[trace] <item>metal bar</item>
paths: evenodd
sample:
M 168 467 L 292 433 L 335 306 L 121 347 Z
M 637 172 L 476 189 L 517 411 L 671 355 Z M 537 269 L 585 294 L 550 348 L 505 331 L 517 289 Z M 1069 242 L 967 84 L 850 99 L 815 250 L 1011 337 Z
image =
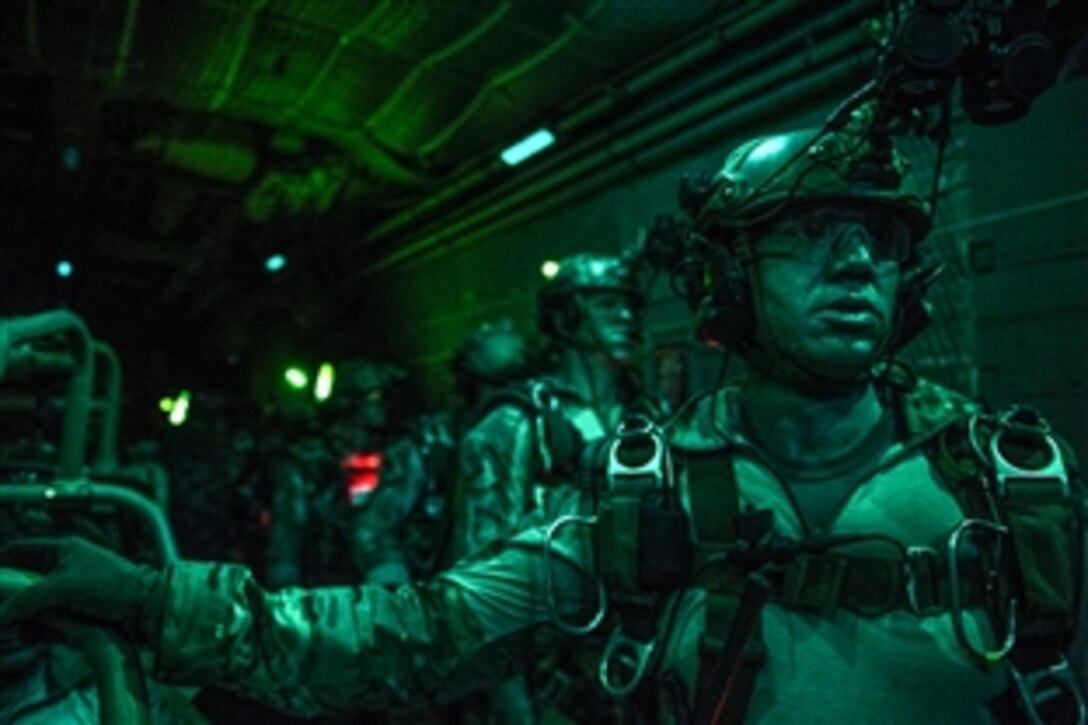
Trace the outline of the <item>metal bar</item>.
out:
M 63 419 L 59 469 L 57 475 L 58 480 L 76 480 L 81 476 L 86 452 L 87 435 L 93 379 L 93 362 L 91 338 L 81 318 L 65 309 L 28 316 L 8 319 L 0 322 L 0 357 L 4 362 L 8 358 L 10 349 L 20 343 L 30 340 L 60 334 L 65 336 L 70 345 L 74 365 L 67 387 L 65 411 Z M 0 372 L 6 365 L 0 364 Z
M 660 123 L 620 139 L 529 186 L 512 192 L 504 189 L 499 199 L 454 223 L 439 223 L 437 229 L 377 259 L 364 270 L 363 276 L 372 276 L 448 243 L 460 247 L 484 234 L 513 223 L 524 223 L 527 217 L 589 194 L 587 187 L 600 188 L 600 183 L 586 183 L 595 176 L 616 175 L 614 169 L 623 165 L 623 175 L 629 175 L 633 165 L 643 169 L 653 165 L 648 159 L 662 157 L 658 145 L 666 141 L 675 146 L 707 127 L 719 129 L 744 125 L 751 118 L 768 116 L 770 111 L 796 104 L 799 98 L 814 97 L 815 90 L 846 85 L 847 79 L 861 77 L 864 38 L 859 29 L 851 29 L 812 49 L 806 56 L 796 56 L 744 81 L 730 85 L 718 93 L 669 116 Z M 832 64 L 813 76 L 813 69 L 827 63 Z
M 97 451 L 94 466 L 96 471 L 115 471 L 119 463 L 118 452 L 119 428 L 121 402 L 122 374 L 119 359 L 114 349 L 106 343 L 96 340 L 93 345 L 94 354 L 104 365 L 100 366 L 104 383 L 102 392 L 103 404 Z
M 475 217 L 500 214 L 511 198 L 524 198 L 524 192 L 516 187 L 549 184 L 556 178 L 570 179 L 572 168 L 583 171 L 588 162 L 608 164 L 616 155 L 615 147 L 627 145 L 624 138 L 641 133 L 640 139 L 650 136 L 660 139 L 691 117 L 694 109 L 710 106 L 725 108 L 759 89 L 769 92 L 786 77 L 811 68 L 843 48 L 860 46 L 868 40 L 856 22 L 860 14 L 856 5 L 835 11 L 751 52 L 742 54 L 712 73 L 637 106 L 638 110 L 605 131 L 568 147 L 515 180 L 457 207 L 462 225 Z M 448 218 L 443 214 L 428 222 L 422 219 L 430 211 L 468 191 L 477 184 L 482 174 L 476 173 L 445 187 L 421 204 L 378 227 L 368 238 L 368 246 L 378 243 L 397 248 L 393 252 L 379 257 L 364 268 L 364 276 L 380 271 L 403 258 L 414 254 L 431 239 L 450 227 Z M 405 239 L 397 239 L 395 233 L 417 222 L 423 223 Z M 727 36 L 738 42 L 755 29 L 746 27 Z M 813 44 L 812 39 L 827 36 L 823 42 Z M 803 55 L 795 52 L 801 48 L 807 48 Z
M 160 560 L 164 565 L 178 560 L 177 549 L 168 523 L 161 509 L 144 496 L 125 487 L 82 480 L 78 481 L 57 481 L 51 484 L 35 484 L 5 483 L 0 486 L 0 505 L 17 503 L 50 507 L 61 504 L 101 502 L 113 503 L 128 510 L 141 519 L 147 529 Z

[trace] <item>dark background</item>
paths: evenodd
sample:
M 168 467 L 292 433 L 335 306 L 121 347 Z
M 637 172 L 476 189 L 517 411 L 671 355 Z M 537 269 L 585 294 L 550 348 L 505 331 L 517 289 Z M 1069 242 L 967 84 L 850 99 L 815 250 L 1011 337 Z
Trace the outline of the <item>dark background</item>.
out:
M 283 366 L 358 355 L 394 361 L 411 370 L 418 399 L 438 404 L 450 383 L 446 365 L 456 345 L 477 322 L 508 314 L 528 331 L 541 262 L 579 250 L 621 251 L 647 234 L 656 214 L 673 213 L 680 174 L 716 166 L 733 143 L 749 135 L 816 121 L 871 74 L 875 49 L 862 21 L 883 9 L 883 2 L 829 3 L 575 0 L 536 2 L 93 1 L 9 0 L 0 7 L 0 313 L 9 316 L 66 306 L 84 318 L 93 334 L 117 348 L 125 369 L 126 426 L 137 431 L 156 418 L 158 397 L 183 389 L 258 396 Z M 1088 167 L 1083 4 L 1064 1 L 1059 38 L 1065 57 L 1058 81 L 1019 122 L 993 127 L 974 126 L 958 112 L 941 179 L 943 189 L 933 243 L 950 265 L 936 290 L 937 324 L 907 352 L 921 371 L 968 392 L 1037 404 L 1086 452 L 1085 312 L 1088 307 Z M 688 394 L 712 383 L 719 355 L 691 343 L 690 316 L 659 279 L 650 304 L 651 376 L 670 369 Z M 543 124 L 557 131 L 557 146 L 514 170 L 498 161 L 499 150 Z M 264 271 L 265 258 L 284 253 L 289 264 L 276 275 Z M 921 172 L 932 172 L 932 152 L 911 148 Z M 60 258 L 74 263 L 71 278 L 55 275 Z

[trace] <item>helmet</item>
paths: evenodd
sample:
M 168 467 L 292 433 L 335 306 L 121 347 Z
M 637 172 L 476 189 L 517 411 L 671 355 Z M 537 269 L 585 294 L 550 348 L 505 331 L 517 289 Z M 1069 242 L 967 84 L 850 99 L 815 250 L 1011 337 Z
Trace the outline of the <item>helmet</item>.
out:
M 643 295 L 635 269 L 624 258 L 584 253 L 568 257 L 560 261 L 557 273 L 539 290 L 537 298 L 537 326 L 544 334 L 561 339 L 566 338 L 578 323 L 577 294 L 596 292 L 618 292 L 630 295 L 642 301 Z
M 739 145 L 727 158 L 719 173 L 682 181 L 680 202 L 693 220 L 693 233 L 689 239 L 689 251 L 697 263 L 689 266 L 687 278 L 683 280 L 683 294 L 697 314 L 699 339 L 744 349 L 753 342 L 755 322 L 745 264 L 751 261 L 750 232 L 800 206 L 830 202 L 876 205 L 899 215 L 910 227 L 912 243 L 898 305 L 898 318 L 890 340 L 891 349 L 898 348 L 919 332 L 929 319 L 923 302 L 924 287 L 932 278 L 932 269 L 923 269 L 918 257 L 918 243 L 931 229 L 929 206 L 917 188 L 908 163 L 894 147 L 889 136 L 873 131 L 873 107 L 866 105 L 855 110 L 841 129 L 807 129 L 756 138 Z
M 908 224 L 916 242 L 926 235 L 931 227 L 928 206 L 916 187 L 907 160 L 896 151 L 887 135 L 872 132 L 872 108 L 865 106 L 854 112 L 846 126 L 836 132 L 825 132 L 821 129 L 806 129 L 753 139 L 744 143 L 731 153 L 704 193 L 705 197 L 692 211 L 696 230 L 705 236 L 713 238 L 715 228 L 747 227 L 769 221 L 797 203 L 849 202 L 883 206 L 900 215 Z
M 398 410 L 398 397 L 404 392 L 401 383 L 407 379 L 407 373 L 395 365 L 363 359 L 350 359 L 337 364 L 335 378 L 330 395 L 324 407 L 327 430 L 333 430 L 338 436 L 352 438 L 351 447 L 362 448 L 373 444 L 366 436 L 367 431 L 378 431 L 386 429 L 390 422 L 389 417 Z
M 529 374 L 530 362 L 529 348 L 526 339 L 517 331 L 509 318 L 503 318 L 493 322 L 485 322 L 475 329 L 456 350 L 453 361 L 453 369 L 459 380 L 467 384 L 473 381 L 482 381 L 494 384 L 506 384 Z
M 392 384 L 406 378 L 406 373 L 394 365 L 361 359 L 342 361 L 337 367 L 336 376 L 331 399 L 337 401 L 363 400 L 375 393 L 379 393 Z

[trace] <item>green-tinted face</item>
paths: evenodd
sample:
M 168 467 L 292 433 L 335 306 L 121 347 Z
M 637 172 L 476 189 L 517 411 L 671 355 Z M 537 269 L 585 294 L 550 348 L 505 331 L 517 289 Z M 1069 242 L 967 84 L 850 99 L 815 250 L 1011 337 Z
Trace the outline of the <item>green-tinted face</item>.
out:
M 641 304 L 635 296 L 620 292 L 602 291 L 585 293 L 581 295 L 583 313 L 573 336 L 575 342 L 581 346 L 600 349 L 617 363 L 628 364 L 637 359 L 642 344 L 641 327 Z
M 888 215 L 873 216 L 847 208 L 822 207 L 795 214 L 765 231 L 755 242 L 755 298 L 758 341 L 769 350 L 778 351 L 806 370 L 836 378 L 852 378 L 867 371 L 874 363 L 890 333 L 901 274 L 901 264 L 910 254 L 910 235 L 901 219 Z

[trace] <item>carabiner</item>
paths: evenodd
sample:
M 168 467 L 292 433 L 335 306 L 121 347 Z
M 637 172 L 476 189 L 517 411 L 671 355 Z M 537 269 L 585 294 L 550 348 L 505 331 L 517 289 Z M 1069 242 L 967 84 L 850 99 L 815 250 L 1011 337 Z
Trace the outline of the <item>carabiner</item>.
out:
M 584 624 L 573 624 L 563 620 L 556 605 L 554 583 L 551 562 L 551 543 L 557 533 L 563 526 L 575 524 L 580 525 L 594 525 L 597 521 L 597 517 L 570 514 L 559 517 L 550 524 L 544 533 L 543 555 L 545 598 L 553 623 L 561 630 L 569 635 L 580 636 L 590 633 L 598 627 L 606 616 L 608 604 L 607 592 L 603 583 L 598 577 L 593 577 L 597 590 L 598 605 L 596 613 Z
M 973 660 L 986 667 L 991 667 L 999 663 L 1009 654 L 1016 642 L 1017 607 L 1018 603 L 1016 599 L 1010 600 L 1005 631 L 1004 641 L 995 649 L 986 649 L 980 648 L 970 641 L 964 628 L 962 595 L 960 589 L 959 564 L 959 551 L 962 538 L 972 529 L 978 528 L 1003 536 L 1008 536 L 1008 527 L 989 521 L 968 518 L 962 521 L 949 536 L 948 551 L 948 570 L 950 581 L 950 600 L 949 609 L 956 638 L 963 649 Z

